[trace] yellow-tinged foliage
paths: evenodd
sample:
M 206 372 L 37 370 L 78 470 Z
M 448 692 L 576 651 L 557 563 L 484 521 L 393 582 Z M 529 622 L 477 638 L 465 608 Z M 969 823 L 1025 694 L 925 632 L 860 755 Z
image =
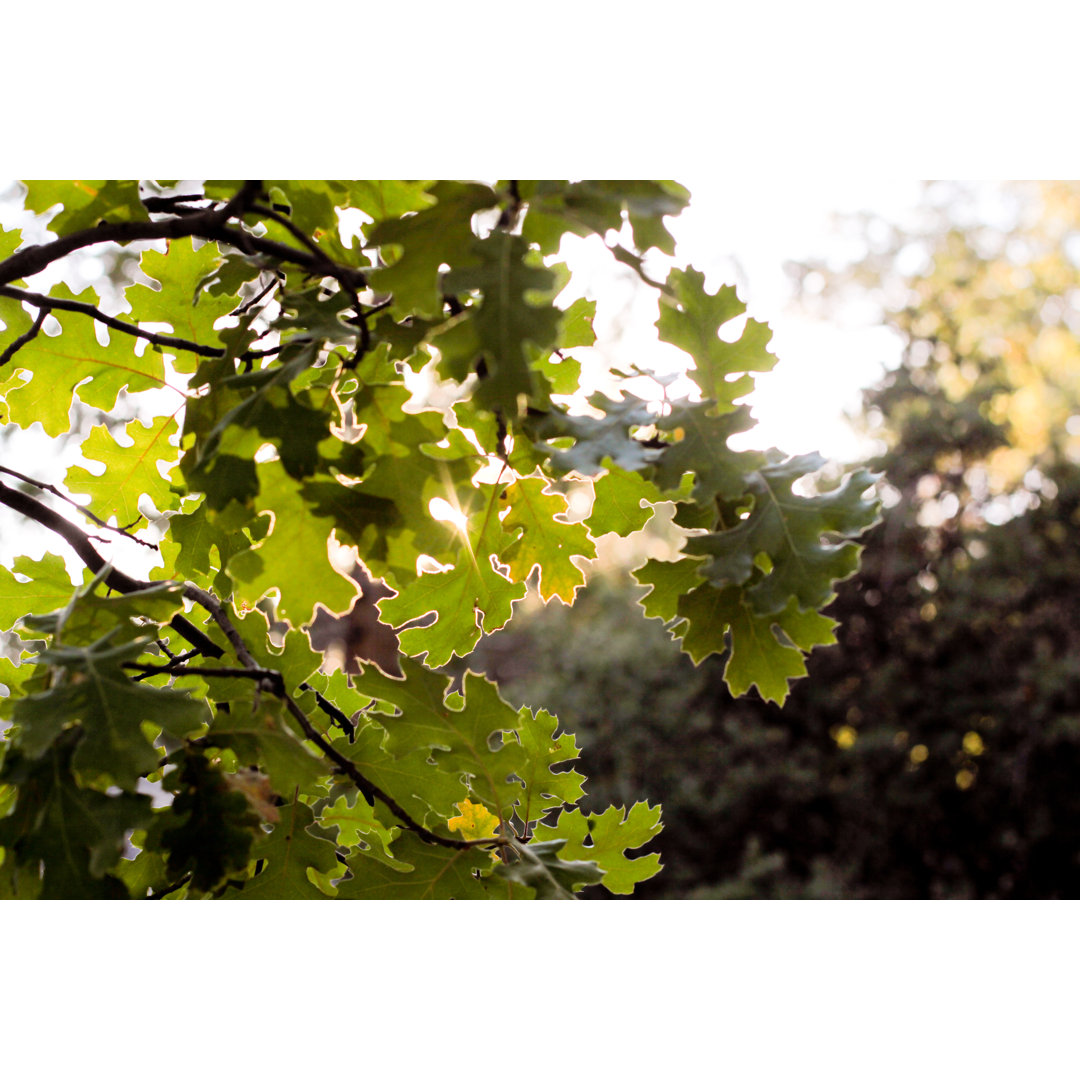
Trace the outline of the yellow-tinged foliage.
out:
M 466 799 L 456 805 L 461 815 L 449 819 L 447 823 L 450 830 L 460 832 L 464 839 L 477 840 L 495 837 L 500 820 L 481 804 L 476 804 Z

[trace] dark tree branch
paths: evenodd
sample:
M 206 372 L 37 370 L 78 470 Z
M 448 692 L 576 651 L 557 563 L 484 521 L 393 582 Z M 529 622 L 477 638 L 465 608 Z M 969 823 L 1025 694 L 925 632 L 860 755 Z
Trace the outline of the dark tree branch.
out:
M 35 338 L 40 331 L 47 313 L 46 309 L 40 308 L 31 328 L 9 345 L 0 356 L 0 367 L 2 367 L 25 345 Z
M 68 542 L 87 566 L 95 573 L 99 573 L 107 566 L 106 561 L 96 550 L 84 532 L 57 512 L 24 493 L 11 488 L 0 482 L 0 502 L 55 532 Z M 203 654 L 219 659 L 225 653 L 220 647 L 183 616 L 178 614 L 169 623 L 191 644 Z M 141 582 L 112 567 L 104 580 L 109 587 L 123 594 L 130 594 L 151 588 L 158 583 Z
M 178 881 L 152 893 L 145 898 L 149 900 L 159 900 L 183 887 L 192 877 L 192 873 L 188 872 L 179 879 Z
M 185 204 L 198 201 L 206 201 L 205 195 L 198 193 L 189 193 L 170 196 L 148 196 L 140 200 L 149 212 L 158 213 L 184 213 L 189 214 L 199 212 L 201 208 L 194 208 Z
M 226 614 L 222 605 L 213 595 L 190 582 L 185 582 L 183 588 L 185 597 L 197 603 L 207 611 L 222 630 L 244 668 L 250 670 L 259 668 L 240 635 Z
M 39 320 L 49 311 L 62 310 L 83 314 L 111 328 L 162 347 L 191 352 L 209 358 L 220 358 L 226 355 L 225 349 L 202 345 L 185 339 L 149 332 L 133 324 L 123 322 L 102 312 L 92 304 L 64 299 L 54 298 L 5 285 L 0 285 L 0 296 L 6 297 L 31 304 L 39 309 Z M 252 361 L 281 351 L 276 347 L 268 350 L 254 350 L 240 355 L 239 359 Z
M 439 836 L 413 820 L 398 803 L 365 777 L 351 760 L 338 752 L 331 743 L 324 739 L 311 724 L 306 715 L 288 694 L 280 698 L 308 737 L 344 774 L 348 776 L 369 801 L 380 800 L 409 829 L 429 843 L 457 849 L 465 849 L 484 844 L 501 844 L 509 841 L 501 837 L 478 841 L 460 840 Z
M 21 481 L 53 494 L 75 508 L 100 528 L 111 530 L 137 543 L 155 551 L 159 550 L 157 545 L 137 537 L 119 527 L 107 524 L 86 508 L 80 505 L 53 485 L 39 481 L 4 466 L 0 466 L 0 472 L 13 476 Z
M 246 182 L 244 187 L 222 208 L 208 208 L 193 213 L 158 221 L 104 222 L 94 227 L 70 233 L 49 243 L 31 246 L 16 252 L 0 263 L 0 286 L 37 274 L 56 261 L 80 249 L 107 242 L 123 244 L 140 241 L 169 240 L 194 237 L 223 242 L 249 254 L 261 254 L 278 261 L 298 266 L 313 274 L 326 277 L 328 258 L 263 237 L 258 237 L 240 228 L 232 228 L 225 223 L 242 208 L 258 191 L 258 182 Z M 347 281 L 355 288 L 365 285 L 365 278 L 361 270 L 330 264 L 336 267 L 338 280 Z
M 288 692 L 280 672 L 261 668 L 251 656 L 237 630 L 231 623 L 221 604 L 210 594 L 189 583 L 185 583 L 185 594 L 203 605 L 223 630 L 236 651 L 246 675 L 234 669 L 198 669 L 199 674 L 212 675 L 216 672 L 226 673 L 224 678 L 249 677 L 280 699 L 301 728 L 309 741 L 313 742 L 338 770 L 348 776 L 369 801 L 380 800 L 410 830 L 429 843 L 460 849 L 472 847 L 480 843 L 502 843 L 501 839 L 478 841 L 458 840 L 440 836 L 416 822 L 396 801 L 368 779 L 351 760 L 342 754 L 321 735 Z M 174 675 L 185 673 L 173 668 Z
M 346 733 L 350 742 L 355 741 L 356 725 L 346 714 L 307 682 L 299 683 L 299 688 L 303 691 L 309 691 L 315 694 L 318 707 L 330 718 L 333 723 Z

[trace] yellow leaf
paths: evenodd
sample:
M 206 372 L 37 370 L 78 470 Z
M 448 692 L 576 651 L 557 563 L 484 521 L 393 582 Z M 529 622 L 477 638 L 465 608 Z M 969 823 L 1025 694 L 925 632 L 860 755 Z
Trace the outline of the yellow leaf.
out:
M 477 840 L 495 837 L 500 820 L 481 804 L 475 804 L 468 800 L 456 804 L 461 816 L 448 819 L 449 830 L 461 832 L 464 839 Z

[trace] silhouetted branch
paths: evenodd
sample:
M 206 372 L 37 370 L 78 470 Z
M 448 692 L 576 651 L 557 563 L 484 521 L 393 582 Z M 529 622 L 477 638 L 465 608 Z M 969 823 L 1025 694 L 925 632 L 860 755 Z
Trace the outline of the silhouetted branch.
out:
M 155 551 L 159 550 L 157 545 L 137 537 L 117 526 L 109 525 L 86 508 L 77 503 L 67 495 L 51 484 L 39 481 L 7 467 L 0 466 L 0 471 L 15 477 L 21 481 L 53 494 L 66 502 L 93 522 L 100 528 L 111 530 L 139 544 L 147 547 Z
M 100 573 L 107 565 L 106 560 L 96 551 L 87 535 L 74 524 L 55 511 L 35 499 L 0 482 L 0 502 L 58 534 L 69 543 L 86 565 L 95 573 Z M 185 639 L 203 654 L 216 658 L 223 656 L 224 651 L 182 615 L 176 614 L 170 623 Z M 104 580 L 109 587 L 123 594 L 130 594 L 151 588 L 160 583 L 141 582 L 114 568 L 110 568 Z
M 47 313 L 46 309 L 40 309 L 30 329 L 13 341 L 0 356 L 0 367 L 4 366 L 23 346 L 35 338 L 40 331 Z
M 103 222 L 94 227 L 73 232 L 48 243 L 26 247 L 0 262 L 0 285 L 5 285 L 40 272 L 53 263 L 77 250 L 107 242 L 125 244 L 140 241 L 168 240 L 193 237 L 219 241 L 251 254 L 261 254 L 278 261 L 298 266 L 320 276 L 326 276 L 326 257 L 263 237 L 258 237 L 240 228 L 232 228 L 225 223 L 243 204 L 257 189 L 257 182 L 248 182 L 224 208 L 208 208 L 189 214 L 157 221 Z M 364 287 L 365 275 L 359 269 L 337 266 L 337 278 L 356 287 Z
M 217 672 L 228 678 L 245 677 L 257 680 L 259 686 L 279 698 L 310 741 L 343 773 L 348 776 L 369 801 L 379 800 L 410 830 L 429 843 L 461 849 L 483 844 L 505 842 L 501 838 L 479 841 L 458 840 L 440 836 L 416 822 L 395 800 L 364 776 L 355 763 L 341 753 L 321 735 L 289 693 L 280 672 L 261 668 L 254 660 L 221 604 L 210 594 L 187 582 L 184 587 L 186 595 L 200 603 L 218 623 L 235 649 L 243 667 L 248 674 L 244 675 L 234 669 L 199 669 L 191 673 L 212 676 Z M 172 673 L 180 675 L 186 673 L 173 668 Z M 167 666 L 163 665 L 160 670 L 165 671 Z
M 0 295 L 31 304 L 39 309 L 39 320 L 49 311 L 62 310 L 83 314 L 111 328 L 161 347 L 191 352 L 208 358 L 220 358 L 226 355 L 226 351 L 220 348 L 202 345 L 185 339 L 153 333 L 104 313 L 92 304 L 83 302 L 50 297 L 5 285 L 0 285 Z M 242 360 L 257 359 L 277 353 L 280 349 L 275 347 L 268 350 L 255 350 L 239 355 Z

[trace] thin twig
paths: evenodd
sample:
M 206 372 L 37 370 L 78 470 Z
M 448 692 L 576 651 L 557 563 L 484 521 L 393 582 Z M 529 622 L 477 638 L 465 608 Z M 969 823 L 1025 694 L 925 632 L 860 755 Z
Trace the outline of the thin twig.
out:
M 221 604 L 210 594 L 189 582 L 184 585 L 185 595 L 204 606 L 221 628 L 234 648 L 247 674 L 243 675 L 235 669 L 214 669 L 219 672 L 230 671 L 225 677 L 246 677 L 258 679 L 258 684 L 279 698 L 302 729 L 304 733 L 341 772 L 348 776 L 369 801 L 380 800 L 409 829 L 429 843 L 461 849 L 475 846 L 476 842 L 446 838 L 432 832 L 417 822 L 390 796 L 369 780 L 350 759 L 342 754 L 321 735 L 288 692 L 280 672 L 261 668 L 254 660 Z M 504 842 L 496 837 L 491 843 Z
M 350 743 L 355 741 L 357 724 L 340 709 L 326 698 L 316 689 L 306 682 L 302 682 L 298 685 L 300 690 L 313 692 L 316 696 L 316 701 L 319 708 L 328 715 L 333 723 L 346 733 Z
M 254 668 L 220 668 L 200 666 L 196 667 L 188 666 L 176 660 L 163 665 L 135 662 L 124 662 L 121 667 L 142 672 L 148 676 L 152 675 L 165 674 L 176 676 L 195 675 L 206 677 L 239 678 L 273 681 L 280 679 L 280 674 L 272 669 Z
M 239 633 L 226 614 L 222 605 L 213 595 L 190 582 L 184 582 L 183 593 L 185 597 L 197 603 L 209 613 L 228 639 L 242 665 L 250 671 L 259 667 L 254 660 Z
M 261 301 L 275 286 L 279 284 L 279 279 L 276 272 L 272 272 L 269 284 L 251 299 L 246 302 L 232 314 L 237 317 L 243 316 Z
M 45 506 L 32 497 L 0 482 L 0 502 L 58 534 L 68 542 L 87 566 L 95 573 L 100 573 L 107 565 L 106 560 L 96 551 L 87 535 L 77 526 L 49 507 Z M 182 615 L 176 614 L 170 623 L 188 642 L 205 655 L 215 658 L 223 656 L 225 651 Z M 143 591 L 161 583 L 141 582 L 112 567 L 104 580 L 108 586 L 118 592 L 125 594 Z
M 34 275 L 74 251 L 104 243 L 123 244 L 140 241 L 167 240 L 195 237 L 227 243 L 242 251 L 264 255 L 272 259 L 298 266 L 311 272 L 326 275 L 324 255 L 316 259 L 311 253 L 225 224 L 224 210 L 204 209 L 192 214 L 155 221 L 104 222 L 94 227 L 73 232 L 48 243 L 23 248 L 0 262 L 0 284 L 5 284 Z M 355 287 L 363 287 L 366 283 L 365 275 L 358 269 L 339 267 L 339 274 Z
M 124 322 L 103 312 L 92 304 L 83 302 L 50 297 L 5 285 L 0 285 L 0 296 L 6 297 L 28 303 L 38 308 L 40 313 L 39 318 L 51 310 L 62 310 L 85 315 L 106 326 L 163 348 L 171 348 L 210 358 L 220 358 L 226 355 L 225 349 L 199 344 L 186 339 L 153 333 L 133 324 Z M 239 360 L 259 359 L 277 352 L 278 348 L 268 350 L 253 350 L 240 355 Z
M 183 887 L 192 878 L 192 872 L 189 872 L 184 875 L 176 882 L 152 893 L 145 899 L 152 900 L 159 900 Z
M 2 367 L 25 345 L 35 338 L 40 331 L 47 313 L 47 309 L 40 309 L 30 329 L 20 336 L 8 346 L 0 356 L 0 367 Z
M 137 537 L 117 526 L 109 525 L 86 508 L 77 503 L 67 495 L 51 484 L 39 481 L 4 466 L 0 466 L 0 471 L 15 477 L 21 481 L 53 494 L 68 503 L 99 527 L 116 532 L 123 536 L 155 551 L 159 550 L 157 545 Z

